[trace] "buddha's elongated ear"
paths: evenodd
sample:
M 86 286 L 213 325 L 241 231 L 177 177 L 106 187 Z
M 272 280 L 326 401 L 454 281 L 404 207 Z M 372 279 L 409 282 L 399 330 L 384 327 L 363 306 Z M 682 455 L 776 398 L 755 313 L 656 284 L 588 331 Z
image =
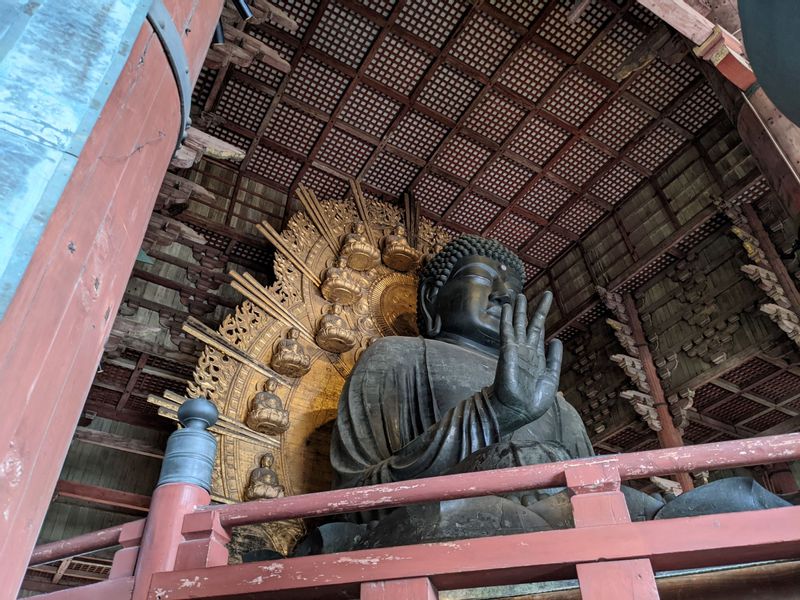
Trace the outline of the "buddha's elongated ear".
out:
M 436 307 L 436 301 L 439 289 L 428 281 L 422 281 L 420 285 L 419 302 L 418 310 L 420 311 L 420 316 L 419 323 L 421 327 L 420 333 L 423 337 L 432 338 L 436 337 L 441 331 L 441 318 L 438 314 Z

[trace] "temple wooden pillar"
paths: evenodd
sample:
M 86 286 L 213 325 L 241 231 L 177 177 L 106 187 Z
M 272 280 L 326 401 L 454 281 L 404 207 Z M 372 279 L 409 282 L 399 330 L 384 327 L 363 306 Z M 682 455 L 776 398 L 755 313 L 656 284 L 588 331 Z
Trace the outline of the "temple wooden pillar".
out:
M 0 345 L 6 350 L 0 359 L 4 414 L 0 424 L 0 582 L 0 598 L 14 598 L 48 506 L 50 498 L 140 246 L 164 174 L 175 149 L 180 123 L 179 95 L 167 56 L 149 23 L 144 23 L 133 43 L 118 48 L 129 56 L 75 163 L 0 324 Z M 197 78 L 222 7 L 222 0 L 165 0 L 188 57 L 191 81 Z
M 651 353 L 646 340 L 635 302 L 631 294 L 625 294 L 623 300 L 633 337 L 639 352 L 639 356 L 654 403 L 654 407 L 657 412 L 661 428 L 657 433 L 659 443 L 662 448 L 678 447 L 684 445 L 680 432 L 676 429 Z M 674 476 L 685 492 L 694 488 L 692 480 L 688 473 L 678 473 Z

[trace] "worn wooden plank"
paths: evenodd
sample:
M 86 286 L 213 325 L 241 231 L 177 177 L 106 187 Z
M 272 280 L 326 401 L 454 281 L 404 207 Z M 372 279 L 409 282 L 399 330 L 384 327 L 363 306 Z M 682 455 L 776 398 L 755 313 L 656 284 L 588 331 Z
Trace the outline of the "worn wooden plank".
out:
M 111 433 L 78 426 L 73 439 L 86 443 L 130 453 L 157 458 L 163 458 L 164 452 L 163 450 L 146 442 Z

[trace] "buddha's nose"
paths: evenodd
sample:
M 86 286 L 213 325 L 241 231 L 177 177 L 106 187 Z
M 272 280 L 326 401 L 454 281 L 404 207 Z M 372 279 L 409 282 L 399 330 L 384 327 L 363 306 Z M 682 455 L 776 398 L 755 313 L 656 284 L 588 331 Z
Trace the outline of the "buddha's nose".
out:
M 501 282 L 496 284 L 495 285 L 493 290 L 489 296 L 489 300 L 501 305 L 506 304 L 511 304 L 514 296 L 513 291 L 507 284 Z

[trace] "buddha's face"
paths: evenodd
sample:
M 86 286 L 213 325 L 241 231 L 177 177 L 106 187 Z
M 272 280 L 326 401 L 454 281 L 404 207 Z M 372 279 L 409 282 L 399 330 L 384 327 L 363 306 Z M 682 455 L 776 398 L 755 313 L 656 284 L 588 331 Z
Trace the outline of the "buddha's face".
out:
M 298 339 L 299 335 L 299 331 L 293 328 L 292 328 L 288 331 L 287 335 L 288 339 L 294 340 Z
M 433 309 L 441 320 L 441 337 L 464 339 L 488 348 L 500 348 L 500 319 L 503 304 L 512 303 L 522 288 L 522 283 L 510 267 L 494 259 L 481 256 L 469 256 L 461 259 L 455 264 L 448 279 L 433 299 Z

